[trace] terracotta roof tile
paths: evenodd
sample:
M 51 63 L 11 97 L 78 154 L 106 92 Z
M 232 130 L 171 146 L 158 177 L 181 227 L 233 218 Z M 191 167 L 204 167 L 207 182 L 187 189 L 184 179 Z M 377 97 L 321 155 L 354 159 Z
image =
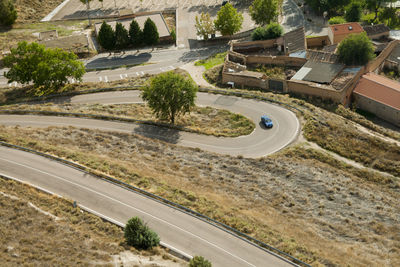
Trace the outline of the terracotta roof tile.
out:
M 400 110 L 400 83 L 396 81 L 387 78 L 373 73 L 369 73 L 364 75 L 363 75 L 355 88 L 354 93 L 361 95 L 375 101 L 392 107 L 396 109 Z
M 359 23 L 355 22 L 351 22 L 351 23 L 340 24 L 332 25 L 329 26 L 334 35 L 341 35 L 355 33 L 360 33 L 364 31 L 364 30 Z

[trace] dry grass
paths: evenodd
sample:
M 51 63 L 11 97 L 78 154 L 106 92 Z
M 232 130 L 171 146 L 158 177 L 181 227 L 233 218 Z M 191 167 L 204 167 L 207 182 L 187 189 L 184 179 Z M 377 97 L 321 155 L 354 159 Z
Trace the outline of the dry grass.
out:
M 182 262 L 167 254 L 163 249 L 157 248 L 149 252 L 141 251 L 126 247 L 123 242 L 123 233 L 122 229 L 112 224 L 103 221 L 99 218 L 85 212 L 80 212 L 80 208 L 74 208 L 70 201 L 51 196 L 40 192 L 29 186 L 12 181 L 0 179 L 0 256 L 3 266 L 20 266 L 24 265 L 49 266 L 73 266 L 80 265 L 85 266 L 98 264 L 108 266 L 113 266 L 114 258 L 118 258 L 120 253 L 128 253 L 142 261 L 154 258 L 153 263 L 163 263 L 167 266 L 184 264 Z M 161 266 L 157 264 L 153 266 Z
M 224 109 L 217 109 L 209 107 L 198 107 L 196 106 L 191 113 L 177 118 L 175 125 L 203 134 L 228 137 L 235 137 L 249 134 L 254 130 L 255 125 L 252 121 L 240 114 L 236 114 Z M 111 116 L 123 118 L 151 121 L 158 121 L 149 107 L 143 104 L 116 104 L 112 105 L 92 104 L 59 104 L 47 103 L 49 104 L 27 105 L 13 105 L 0 107 L 0 109 L 15 110 L 34 110 L 60 112 L 81 113 L 90 114 Z M 160 121 L 164 123 L 165 121 Z
M 70 128 L 28 129 L 2 126 L 0 130 L 0 136 L 2 140 L 44 151 L 78 162 L 96 170 L 108 174 L 206 214 L 277 247 L 316 266 L 321 265 L 396 266 L 400 264 L 400 219 L 397 215 L 400 204 L 398 180 L 386 181 L 378 174 L 359 170 L 336 161 L 329 156 L 309 149 L 305 150 L 301 147 L 293 147 L 271 157 L 259 159 L 248 159 L 217 155 L 196 149 L 183 148 L 139 136 Z
M 64 1 L 62 0 L 46 0 L 45 2 L 41 0 L 15 0 L 15 6 L 18 13 L 17 23 L 37 22 L 44 18 L 47 15 L 56 7 Z

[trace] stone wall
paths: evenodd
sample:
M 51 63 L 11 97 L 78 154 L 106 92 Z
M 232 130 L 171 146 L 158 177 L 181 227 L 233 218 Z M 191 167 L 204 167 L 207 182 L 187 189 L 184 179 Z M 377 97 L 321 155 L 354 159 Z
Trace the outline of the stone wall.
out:
M 380 53 L 380 55 L 373 60 L 368 63 L 366 69 L 367 72 L 375 72 L 376 69 L 381 67 L 381 66 L 386 59 L 391 53 L 398 43 L 399 44 L 400 44 L 400 40 L 395 40 L 391 42 L 390 42 L 388 46 Z
M 328 36 L 326 34 L 325 36 L 321 36 L 311 37 L 306 38 L 306 42 L 307 48 L 311 48 L 322 47 L 326 45 L 330 45 L 331 44 Z

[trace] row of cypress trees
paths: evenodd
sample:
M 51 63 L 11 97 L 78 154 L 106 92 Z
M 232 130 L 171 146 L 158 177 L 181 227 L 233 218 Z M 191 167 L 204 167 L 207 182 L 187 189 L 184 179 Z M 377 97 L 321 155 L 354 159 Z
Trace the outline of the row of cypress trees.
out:
M 132 20 L 128 31 L 121 23 L 117 22 L 115 32 L 110 25 L 103 21 L 97 37 L 99 43 L 105 50 L 124 49 L 129 47 L 133 47 L 137 48 L 143 45 L 154 46 L 159 42 L 159 35 L 158 30 L 154 22 L 149 18 L 145 22 L 143 30 L 140 29 L 139 25 L 136 20 Z

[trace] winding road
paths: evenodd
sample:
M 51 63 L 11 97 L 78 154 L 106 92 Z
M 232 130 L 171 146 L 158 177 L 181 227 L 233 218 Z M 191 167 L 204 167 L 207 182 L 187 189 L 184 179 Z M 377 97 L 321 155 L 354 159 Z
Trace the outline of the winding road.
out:
M 41 188 L 67 198 L 77 201 L 79 205 L 96 214 L 122 224 L 133 216 L 139 216 L 145 221 L 160 235 L 162 242 L 186 255 L 202 255 L 209 259 L 216 266 L 289 266 L 290 263 L 274 255 L 211 224 L 146 197 L 95 177 L 68 166 L 34 154 L 4 147 L 0 147 L 0 174 L 5 175 Z M 198 93 L 197 104 L 207 106 L 226 109 L 243 114 L 256 122 L 256 128 L 251 135 L 234 138 L 220 138 L 167 130 L 154 126 L 77 118 L 27 115 L 0 115 L 0 124 L 41 127 L 54 126 L 71 126 L 131 133 L 136 133 L 165 140 L 182 146 L 197 147 L 214 152 L 233 155 L 242 155 L 248 157 L 260 157 L 274 152 L 286 146 L 296 138 L 299 128 L 299 122 L 293 113 L 281 107 L 264 102 L 233 97 L 202 93 Z M 94 103 L 113 104 L 142 102 L 138 91 L 123 91 L 92 94 L 56 99 L 56 103 Z M 269 114 L 274 122 L 274 128 L 266 130 L 258 124 L 261 114 Z

